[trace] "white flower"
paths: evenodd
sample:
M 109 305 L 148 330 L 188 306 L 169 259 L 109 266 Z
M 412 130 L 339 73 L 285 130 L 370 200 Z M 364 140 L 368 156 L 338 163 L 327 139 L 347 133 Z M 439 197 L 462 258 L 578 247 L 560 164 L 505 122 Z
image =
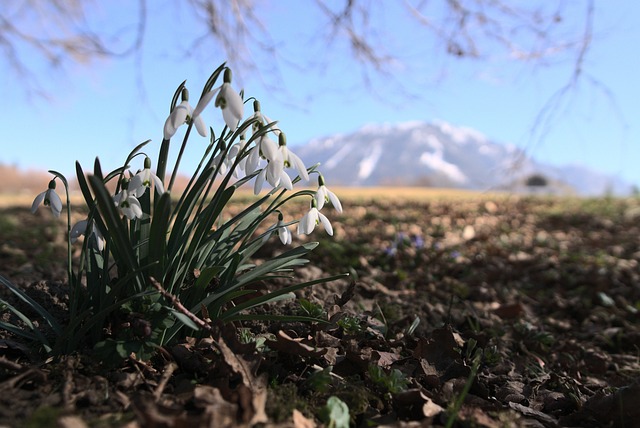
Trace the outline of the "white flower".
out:
M 140 203 L 133 194 L 129 193 L 128 189 L 123 189 L 113 197 L 115 204 L 118 208 L 121 214 L 126 216 L 130 220 L 137 218 L 142 218 L 143 214 L 142 209 Z
M 75 243 L 80 235 L 85 235 L 87 231 L 88 219 L 86 219 L 78 222 L 73 226 L 70 232 L 70 239 L 72 243 Z M 91 227 L 89 231 L 88 237 L 94 236 L 96 240 L 98 249 L 100 251 L 102 251 L 104 247 L 104 239 L 101 233 L 92 220 Z
M 269 162 L 267 166 L 262 169 L 256 177 L 254 185 L 254 194 L 256 195 L 260 193 L 264 184 L 265 180 L 274 187 L 282 186 L 288 190 L 293 190 L 293 184 L 290 177 L 282 167 L 282 163 L 278 166 L 278 162 Z
M 173 109 L 171 113 L 165 122 L 164 129 L 164 139 L 169 140 L 176 132 L 179 127 L 190 120 L 192 120 L 194 125 L 201 136 L 206 137 L 208 136 L 208 129 L 200 115 L 195 116 L 194 111 L 187 99 L 185 99 Z
M 330 222 L 327 217 L 320 213 L 315 204 L 315 200 L 312 200 L 311 208 L 302 218 L 299 222 L 297 230 L 298 234 L 310 234 L 314 229 L 316 225 L 321 224 L 327 233 L 331 236 L 333 235 L 333 229 Z
M 31 211 L 33 213 L 35 213 L 42 202 L 45 206 L 49 206 L 51 210 L 55 217 L 59 217 L 62 210 L 62 202 L 60 198 L 55 191 L 56 185 L 55 180 L 51 180 L 48 185 L 48 189 L 41 193 L 37 195 L 32 204 Z
M 284 167 L 291 167 L 295 168 L 300 176 L 303 180 L 308 181 L 309 177 L 308 172 L 304 164 L 300 158 L 295 154 L 289 150 L 285 144 L 284 146 L 280 146 L 280 151 L 282 155 L 284 162 Z
M 236 129 L 238 123 L 242 118 L 244 105 L 242 99 L 238 93 L 231 87 L 230 83 L 224 82 L 215 100 L 215 106 L 221 108 L 224 121 L 232 132 Z
M 147 188 L 150 188 L 152 181 L 159 194 L 163 194 L 165 190 L 162 182 L 156 174 L 151 171 L 151 160 L 147 157 L 144 162 L 144 169 L 138 172 L 131 180 L 128 188 L 133 196 L 138 197 L 142 196 L 145 192 Z
M 276 233 L 279 237 L 280 241 L 285 245 L 291 244 L 292 240 L 292 234 L 288 227 L 284 223 L 282 214 L 279 214 L 279 218 L 278 222 L 276 226 Z
M 343 211 L 341 203 L 337 196 L 331 191 L 326 187 L 323 176 L 319 174 L 318 181 L 319 186 L 315 194 L 315 198 L 318 209 L 322 209 L 322 208 L 326 202 L 330 202 L 339 213 Z
M 257 119 L 252 125 L 252 131 L 254 134 L 259 131 L 262 127 L 266 126 L 275 122 L 261 112 L 260 108 L 260 104 L 258 100 L 254 100 L 254 112 L 252 116 L 247 120 Z M 268 129 L 278 135 L 282 132 L 277 125 L 275 123 Z
M 266 171 L 266 179 L 273 187 L 277 187 L 280 183 L 281 179 L 286 176 L 285 181 L 292 182 L 284 170 L 284 162 L 280 156 L 278 156 L 273 159 L 268 161 L 268 163 L 265 169 Z M 291 191 L 292 185 L 286 186 Z
M 238 122 L 242 119 L 244 107 L 244 104 L 239 94 L 231 86 L 231 70 L 226 68 L 223 79 L 224 83 L 220 87 L 212 89 L 201 97 L 193 112 L 193 117 L 197 119 L 215 95 L 215 106 L 221 108 L 224 120 L 226 124 L 232 132 L 236 129 Z
M 258 140 L 257 144 L 251 151 L 246 159 L 245 171 L 248 175 L 258 170 L 261 157 L 270 161 L 276 161 L 279 159 L 282 163 L 282 159 L 279 153 L 277 144 L 266 135 L 262 135 Z

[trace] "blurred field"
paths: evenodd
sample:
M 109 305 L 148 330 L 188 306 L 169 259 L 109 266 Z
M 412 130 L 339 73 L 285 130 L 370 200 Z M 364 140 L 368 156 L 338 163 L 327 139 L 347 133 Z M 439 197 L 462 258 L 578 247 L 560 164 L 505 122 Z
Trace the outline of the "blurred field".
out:
M 330 189 L 342 200 L 353 203 L 374 201 L 380 199 L 391 201 L 400 201 L 404 200 L 416 202 L 431 200 L 470 200 L 504 198 L 516 196 L 512 194 L 496 192 L 483 192 L 455 189 L 422 188 L 416 187 L 345 187 Z M 37 194 L 46 189 L 47 180 L 46 178 L 38 189 L 22 190 L 18 193 L 0 192 L 0 207 L 23 206 L 29 206 Z M 244 199 L 255 197 L 249 187 L 238 190 L 236 197 Z M 81 201 L 81 195 L 76 192 L 72 192 L 72 201 Z M 58 193 L 63 197 L 59 188 Z

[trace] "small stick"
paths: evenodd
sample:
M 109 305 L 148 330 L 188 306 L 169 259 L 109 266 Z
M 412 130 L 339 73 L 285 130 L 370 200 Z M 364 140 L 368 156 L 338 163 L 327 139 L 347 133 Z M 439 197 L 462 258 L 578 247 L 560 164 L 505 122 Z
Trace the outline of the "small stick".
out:
M 23 370 L 24 366 L 16 362 L 10 360 L 3 356 L 0 356 L 0 367 L 2 367 L 6 369 L 15 371 L 19 371 Z
M 164 297 L 170 301 L 174 308 L 186 316 L 197 325 L 211 333 L 215 332 L 214 328 L 208 323 L 198 317 L 190 311 L 180 302 L 178 298 L 170 293 L 164 289 L 160 283 L 152 277 L 149 278 L 152 284 Z
M 166 365 L 166 366 L 161 378 L 153 394 L 156 401 L 157 402 L 160 398 L 166 386 L 174 371 L 176 370 L 177 366 L 175 363 L 171 362 Z

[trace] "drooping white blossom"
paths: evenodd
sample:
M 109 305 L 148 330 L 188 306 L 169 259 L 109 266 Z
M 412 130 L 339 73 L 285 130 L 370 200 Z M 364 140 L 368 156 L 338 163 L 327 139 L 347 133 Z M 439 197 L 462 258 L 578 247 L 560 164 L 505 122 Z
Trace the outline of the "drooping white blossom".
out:
M 226 124 L 232 132 L 236 129 L 238 123 L 242 118 L 244 105 L 240 96 L 231 86 L 230 83 L 224 82 L 215 100 L 215 106 L 221 108 L 224 120 Z
M 56 184 L 55 180 L 51 180 L 48 185 L 48 189 L 41 193 L 37 195 L 32 204 L 31 208 L 31 212 L 35 213 L 42 202 L 45 206 L 49 206 L 51 210 L 55 217 L 59 217 L 61 213 L 62 209 L 62 202 L 58 194 L 55 192 Z
M 156 174 L 151 171 L 151 162 L 150 158 L 146 157 L 144 163 L 144 168 L 133 177 L 132 177 L 128 187 L 129 191 L 133 196 L 138 197 L 142 196 L 146 191 L 149 187 L 150 189 L 152 182 L 159 194 L 163 194 L 165 190 L 162 182 Z
M 330 202 L 336 210 L 340 213 L 342 213 L 342 206 L 340 201 L 336 194 L 327 188 L 325 184 L 324 177 L 320 174 L 318 177 L 318 184 L 319 186 L 315 194 L 315 198 L 318 209 L 322 209 L 322 208 L 326 202 Z
M 124 188 L 118 193 L 113 197 L 115 205 L 116 205 L 122 215 L 126 216 L 130 220 L 137 218 L 142 218 L 143 214 L 140 202 L 138 200 L 135 196 L 129 192 L 127 188 Z
M 278 150 L 283 160 L 285 168 L 292 168 L 296 169 L 299 175 L 303 180 L 308 181 L 309 177 L 307 169 L 302 160 L 294 153 L 288 149 L 286 142 L 286 137 L 284 133 L 279 133 L 279 141 Z
M 209 135 L 208 128 L 199 114 L 195 115 L 194 110 L 188 100 L 188 93 L 185 89 L 182 102 L 174 107 L 165 122 L 163 131 L 164 135 L 163 136 L 165 140 L 169 140 L 177 131 L 180 126 L 191 121 L 200 135 L 206 137 Z
M 276 232 L 281 242 L 285 245 L 290 245 L 292 241 L 292 234 L 288 227 L 284 223 L 282 214 L 280 212 L 278 222 L 276 226 Z
M 309 211 L 305 214 L 299 222 L 297 230 L 298 234 L 310 234 L 315 229 L 316 225 L 321 224 L 329 236 L 333 236 L 333 229 L 330 222 L 327 217 L 320 212 L 316 206 L 315 199 L 312 199 L 311 207 Z
M 84 219 L 76 223 L 71 229 L 70 233 L 70 237 L 71 243 L 75 243 L 81 234 L 87 238 L 94 237 L 96 241 L 98 250 L 102 251 L 104 247 L 104 238 L 99 230 L 93 221 L 91 223 L 91 228 L 87 233 L 88 219 Z

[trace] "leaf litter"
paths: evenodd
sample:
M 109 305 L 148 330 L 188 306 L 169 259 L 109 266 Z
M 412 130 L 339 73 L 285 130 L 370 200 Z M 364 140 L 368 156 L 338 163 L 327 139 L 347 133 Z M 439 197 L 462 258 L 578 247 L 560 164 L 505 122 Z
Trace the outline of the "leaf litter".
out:
M 98 363 L 89 352 L 47 360 L 7 333 L 0 335 L 0 424 L 40 426 L 212 426 L 315 427 L 349 419 L 351 426 L 445 426 L 516 427 L 603 426 L 626 427 L 640 426 L 640 212 L 638 200 L 483 197 L 454 200 L 385 200 L 344 203 L 344 213 L 334 221 L 335 239 L 322 239 L 311 264 L 297 272 L 300 281 L 352 270 L 352 278 L 300 291 L 295 301 L 271 305 L 273 313 L 299 315 L 301 310 L 314 311 L 326 322 L 265 324 L 257 321 L 216 326 L 211 331 L 161 350 L 148 362 L 133 355 L 117 366 Z M 66 305 L 64 274 L 55 262 L 65 249 L 55 230 L 62 226 L 41 213 L 33 217 L 20 207 L 2 210 L 1 272 L 42 302 L 63 315 Z M 283 250 L 276 242 L 258 256 L 266 258 Z M 257 288 L 285 286 L 285 278 Z

